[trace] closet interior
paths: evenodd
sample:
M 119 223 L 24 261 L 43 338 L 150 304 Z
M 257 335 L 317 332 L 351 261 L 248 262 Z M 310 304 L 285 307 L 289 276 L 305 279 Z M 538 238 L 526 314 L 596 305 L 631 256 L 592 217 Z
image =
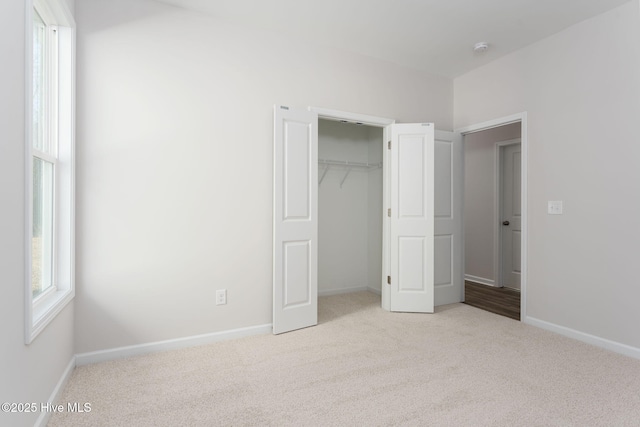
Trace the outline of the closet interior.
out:
M 382 272 L 383 184 L 383 128 L 319 119 L 318 129 L 318 295 L 327 295 L 365 290 L 381 294 Z

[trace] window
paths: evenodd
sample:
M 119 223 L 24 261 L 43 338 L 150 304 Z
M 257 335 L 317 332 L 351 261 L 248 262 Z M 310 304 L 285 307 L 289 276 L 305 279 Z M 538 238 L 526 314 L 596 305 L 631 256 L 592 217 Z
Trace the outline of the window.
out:
M 32 191 L 33 205 L 31 252 L 32 262 L 31 280 L 32 296 L 36 299 L 43 296 L 46 292 L 55 288 L 53 284 L 53 221 L 54 179 L 55 171 L 57 138 L 53 132 L 49 132 L 56 109 L 52 102 L 48 102 L 48 97 L 52 101 L 56 98 L 51 92 L 55 86 L 55 67 L 47 61 L 50 60 L 48 45 L 56 45 L 56 31 L 46 26 L 41 16 L 34 9 L 33 20 L 33 66 L 32 147 Z
M 27 268 L 25 293 L 26 297 L 26 342 L 30 343 L 38 334 L 74 296 L 74 152 L 75 24 L 64 0 L 35 0 L 27 2 L 28 26 L 27 96 L 26 157 L 27 228 L 26 235 L 27 258 L 29 262 Z

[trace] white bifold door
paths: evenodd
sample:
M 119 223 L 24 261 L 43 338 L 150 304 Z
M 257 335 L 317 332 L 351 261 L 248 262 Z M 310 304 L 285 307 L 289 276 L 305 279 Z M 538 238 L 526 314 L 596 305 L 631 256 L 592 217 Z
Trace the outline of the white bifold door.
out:
M 317 308 L 318 200 L 318 138 L 317 130 L 318 118 L 316 113 L 303 110 L 295 110 L 276 105 L 274 113 L 274 164 L 273 261 L 273 333 L 277 334 L 317 324 Z
M 435 170 L 434 237 L 434 270 L 435 274 L 434 283 L 435 306 L 461 302 L 463 298 L 463 289 L 464 277 L 462 265 L 462 241 L 463 157 L 462 136 L 458 133 L 436 130 L 434 155 L 435 163 Z
M 274 140 L 273 283 L 273 332 L 277 334 L 317 324 L 318 192 L 318 156 L 317 113 L 305 110 L 296 110 L 281 106 L 274 106 Z M 382 304 L 387 310 L 406 312 L 434 312 L 434 306 L 434 262 L 434 126 L 430 123 L 418 124 L 391 124 L 385 130 L 384 179 L 385 220 L 383 250 Z
M 390 185 L 390 240 L 390 264 L 388 282 L 390 286 L 389 307 L 391 311 L 416 312 L 425 312 L 432 313 L 434 309 L 434 126 L 430 123 L 423 124 L 396 124 L 390 125 Z

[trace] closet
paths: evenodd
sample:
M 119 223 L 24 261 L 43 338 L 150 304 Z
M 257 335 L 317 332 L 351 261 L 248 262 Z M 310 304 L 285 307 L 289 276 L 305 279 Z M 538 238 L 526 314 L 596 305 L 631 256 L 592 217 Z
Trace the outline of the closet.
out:
M 277 334 L 317 325 L 317 295 L 370 289 L 381 293 L 381 308 L 390 311 L 433 313 L 434 303 L 434 148 L 434 127 L 432 123 L 396 123 L 391 119 L 314 108 L 300 109 L 276 104 L 274 108 L 273 279 L 273 333 Z M 372 125 L 372 129 L 359 124 Z
M 366 290 L 380 294 L 382 279 L 383 184 L 383 128 L 321 119 L 318 124 L 318 295 L 327 295 Z

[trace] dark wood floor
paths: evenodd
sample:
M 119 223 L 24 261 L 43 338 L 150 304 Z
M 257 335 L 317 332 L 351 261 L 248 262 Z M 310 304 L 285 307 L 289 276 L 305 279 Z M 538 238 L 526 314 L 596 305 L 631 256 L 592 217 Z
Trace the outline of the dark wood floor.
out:
M 465 303 L 472 306 L 497 314 L 515 319 L 520 321 L 520 291 L 508 288 L 502 288 L 489 286 L 467 281 L 465 281 Z

